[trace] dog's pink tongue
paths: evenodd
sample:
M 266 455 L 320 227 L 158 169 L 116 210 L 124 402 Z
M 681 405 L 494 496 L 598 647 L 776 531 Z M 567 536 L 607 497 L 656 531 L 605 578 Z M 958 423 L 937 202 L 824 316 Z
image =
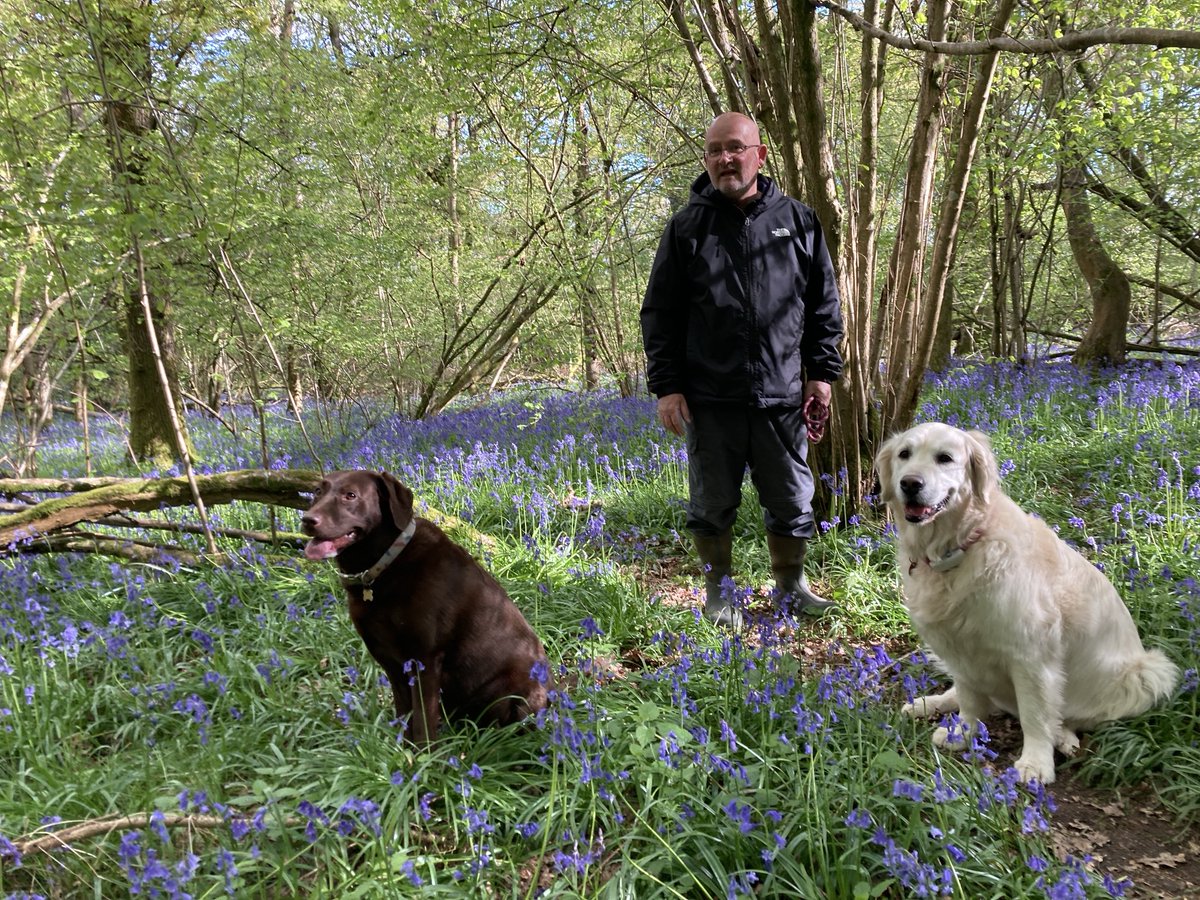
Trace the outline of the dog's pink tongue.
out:
M 311 560 L 322 560 L 335 557 L 338 552 L 337 542 L 333 540 L 319 540 L 313 537 L 306 545 L 304 549 L 305 556 Z
M 911 519 L 916 519 L 925 518 L 933 512 L 933 507 L 915 504 L 905 504 L 905 510 L 906 516 Z

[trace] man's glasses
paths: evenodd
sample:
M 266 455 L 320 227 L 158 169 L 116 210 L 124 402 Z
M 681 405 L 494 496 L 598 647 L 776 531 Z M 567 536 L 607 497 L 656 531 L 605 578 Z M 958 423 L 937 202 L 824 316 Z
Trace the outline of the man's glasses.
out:
M 744 145 L 739 143 L 725 146 L 726 147 L 709 147 L 704 150 L 703 154 L 706 159 L 717 159 L 727 154 L 733 157 L 738 157 L 748 151 L 763 146 L 760 144 Z

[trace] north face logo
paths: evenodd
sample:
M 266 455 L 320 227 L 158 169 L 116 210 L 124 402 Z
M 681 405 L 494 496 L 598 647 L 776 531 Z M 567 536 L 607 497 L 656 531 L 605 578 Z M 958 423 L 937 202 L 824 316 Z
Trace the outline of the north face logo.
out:
M 788 237 L 792 234 L 789 229 L 785 227 L 779 227 L 772 231 L 773 236 L 778 237 Z

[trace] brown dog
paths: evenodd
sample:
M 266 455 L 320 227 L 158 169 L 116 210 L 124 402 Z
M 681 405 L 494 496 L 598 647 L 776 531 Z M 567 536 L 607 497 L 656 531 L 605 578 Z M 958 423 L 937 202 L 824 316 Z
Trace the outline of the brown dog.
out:
M 311 507 L 302 517 L 302 531 L 310 537 L 304 555 L 313 560 L 336 558 L 348 597 L 350 618 L 371 654 L 385 670 L 392 686 L 397 717 L 410 716 L 405 735 L 420 745 L 428 744 L 437 736 L 442 705 L 450 716 L 465 716 L 487 724 L 511 724 L 546 706 L 546 678 L 532 675 L 535 664 L 547 675 L 545 650 L 528 623 L 500 584 L 433 522 L 413 516 L 412 492 L 391 474 L 357 470 L 330 473 L 322 482 Z

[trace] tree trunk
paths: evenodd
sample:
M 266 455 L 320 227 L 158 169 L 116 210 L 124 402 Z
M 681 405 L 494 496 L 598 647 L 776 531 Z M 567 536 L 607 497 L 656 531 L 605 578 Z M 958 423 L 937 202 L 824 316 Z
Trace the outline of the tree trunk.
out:
M 135 458 L 166 466 L 183 456 L 174 423 L 182 419 L 182 408 L 174 398 L 180 398 L 176 349 L 165 270 L 148 268 L 144 263 L 139 233 L 135 230 L 132 236 L 133 257 L 138 260 L 137 277 L 127 280 L 125 294 L 125 351 L 128 359 L 129 385 L 130 449 Z M 151 9 L 138 7 L 107 17 L 108 30 L 99 34 L 95 49 L 97 67 L 106 88 L 106 122 L 113 163 L 114 179 L 122 192 L 126 215 L 132 220 L 142 211 L 138 205 L 145 188 L 150 136 L 158 124 L 148 101 L 152 76 L 150 23 Z M 144 311 L 146 304 L 152 309 L 152 321 L 147 322 Z M 155 356 L 156 342 L 162 365 L 161 371 Z M 176 403 L 173 418 L 171 404 Z
M 575 175 L 573 194 L 575 200 L 573 211 L 574 249 L 572 255 L 576 262 L 577 274 L 576 279 L 581 325 L 581 349 L 584 390 L 595 391 L 600 386 L 600 349 L 599 292 L 595 284 L 595 254 L 592 250 L 593 239 L 588 205 L 583 201 L 589 190 L 591 171 L 588 143 L 588 115 L 584 102 L 576 104 L 574 123 Z
M 955 329 L 953 312 L 955 303 L 955 293 L 954 282 L 951 280 L 946 283 L 944 300 L 942 305 L 934 335 L 929 363 L 929 367 L 933 372 L 944 372 L 950 361 L 954 340 Z
M 1006 258 L 1007 268 L 1005 278 L 1010 309 L 1009 325 L 1007 332 L 1009 336 L 1006 355 L 1021 362 L 1028 356 L 1028 342 L 1024 298 L 1025 279 L 1024 258 L 1025 233 L 1021 225 L 1021 219 L 1024 206 L 1024 193 L 1023 185 L 1017 200 L 1013 201 L 1011 192 L 1005 193 L 1006 247 Z
M 946 311 L 946 289 L 956 253 L 958 230 L 983 120 L 987 108 L 999 52 L 994 51 L 980 57 L 971 92 L 963 109 L 954 160 L 943 185 L 929 268 L 923 293 L 914 311 L 916 364 L 908 374 L 908 380 L 898 392 L 900 403 L 895 411 L 894 427 L 907 427 L 913 420 L 938 328 Z M 999 0 L 990 27 L 989 37 L 996 38 L 1003 35 L 1016 5 L 1016 0 Z
M 147 285 L 146 289 L 154 321 L 147 326 L 141 294 L 143 285 L 135 282 L 129 287 L 126 304 L 125 350 L 128 362 L 130 431 L 129 438 L 131 451 L 135 459 L 149 461 L 163 467 L 181 457 L 173 425 L 171 412 L 160 379 L 148 327 L 153 327 L 157 336 L 159 353 L 173 397 L 180 397 L 178 376 L 179 362 L 169 302 Z M 182 415 L 182 406 L 176 404 L 177 417 Z
M 1131 289 L 1128 277 L 1109 255 L 1101 242 L 1092 222 L 1084 173 L 1079 167 L 1073 167 L 1063 171 L 1061 201 L 1066 221 L 1068 237 L 1076 265 L 1087 283 L 1092 299 L 1092 319 L 1072 358 L 1076 365 L 1121 365 L 1126 359 L 1126 337 L 1131 299 Z
M 885 364 L 880 374 L 875 376 L 882 402 L 881 432 L 885 434 L 906 427 L 914 382 L 923 377 L 924 359 L 919 351 L 919 332 L 922 306 L 925 253 L 928 246 L 934 179 L 942 133 L 942 112 L 946 89 L 946 59 L 939 54 L 927 52 L 921 68 L 917 110 L 907 166 L 897 239 L 894 245 L 879 306 L 880 350 Z M 948 0 L 933 0 L 927 6 L 928 36 L 931 41 L 945 38 Z

